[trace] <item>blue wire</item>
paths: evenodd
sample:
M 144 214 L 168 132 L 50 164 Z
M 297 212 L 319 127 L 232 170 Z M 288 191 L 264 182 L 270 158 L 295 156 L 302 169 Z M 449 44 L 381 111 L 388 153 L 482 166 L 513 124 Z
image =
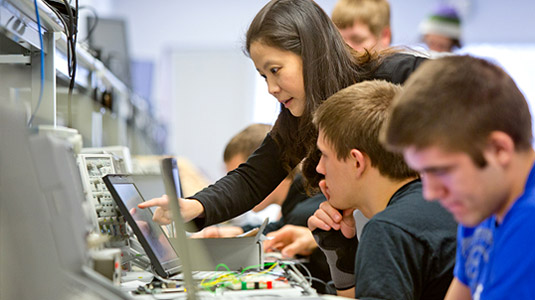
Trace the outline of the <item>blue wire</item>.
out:
M 40 68 L 40 88 L 39 99 L 35 109 L 28 123 L 28 126 L 31 127 L 34 118 L 39 108 L 42 101 L 44 86 L 44 64 L 45 62 L 44 57 L 43 40 L 43 36 L 41 30 L 41 26 L 38 8 L 37 1 L 38 0 L 34 0 L 35 10 L 38 28 L 40 41 L 40 57 L 41 61 Z

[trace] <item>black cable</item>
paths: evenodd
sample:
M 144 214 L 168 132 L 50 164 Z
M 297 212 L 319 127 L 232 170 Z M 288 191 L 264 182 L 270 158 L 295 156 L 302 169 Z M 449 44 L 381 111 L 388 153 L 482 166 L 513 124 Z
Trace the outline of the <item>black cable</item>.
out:
M 76 48 L 78 16 L 78 0 L 76 0 L 74 13 L 69 3 L 65 0 L 63 0 L 64 5 L 68 16 L 68 20 L 66 20 L 64 15 L 60 12 L 60 8 L 52 5 L 46 1 L 44 2 L 56 15 L 64 26 L 65 32 L 67 39 L 67 55 L 68 75 L 70 79 L 69 85 L 68 104 L 68 127 L 72 127 L 72 111 L 71 106 L 72 98 L 72 94 L 75 82 L 76 69 L 77 65 L 76 52 Z
M 75 25 L 76 31 L 74 37 L 73 45 L 75 46 L 77 45 L 78 35 L 78 30 L 79 10 L 79 0 L 75 0 L 75 22 L 74 27 Z M 77 67 L 77 56 L 75 52 L 74 51 L 73 67 L 74 71 L 71 80 L 71 85 L 72 87 L 70 91 L 72 98 L 72 88 L 74 87 L 76 71 Z M 72 127 L 72 113 L 73 112 L 69 111 L 70 125 L 69 127 Z
M 44 74 L 43 63 L 44 65 L 44 56 L 43 51 L 44 51 L 42 43 L 42 36 L 40 33 L 41 49 L 41 89 L 38 103 L 36 107 L 36 109 L 30 118 L 28 125 L 31 126 L 34 117 L 40 105 L 42 99 Z M 49 7 L 57 16 L 61 22 L 63 24 L 66 36 L 69 36 L 69 30 L 68 32 L 69 27 L 68 27 L 64 17 L 63 16 L 58 10 L 58 9 L 46 1 L 42 2 Z M 37 4 L 36 5 L 36 15 L 37 15 L 39 31 L 41 30 L 38 13 Z M 6 24 L 6 28 L 7 26 L 13 17 L 8 20 L 8 23 Z M 67 46 L 69 47 L 69 43 Z
M 70 77 L 72 73 L 72 58 L 71 60 L 72 55 L 70 55 L 74 52 L 72 48 L 72 39 L 74 34 L 73 21 L 73 15 L 71 7 L 68 3 L 67 0 L 63 0 L 64 5 L 68 16 L 67 25 L 66 30 L 67 28 L 67 47 L 68 73 Z
M 72 128 L 72 95 L 74 87 L 77 63 L 76 56 L 76 50 L 78 18 L 78 0 L 75 1 L 74 16 L 73 11 L 68 1 L 67 0 L 63 0 L 66 9 L 69 17 L 69 33 L 67 37 L 68 51 L 68 71 L 70 79 L 68 94 L 68 127 Z
M 97 12 L 95 8 L 91 6 L 84 5 L 79 7 L 80 10 L 86 9 L 92 12 L 92 13 L 94 17 L 94 21 L 91 25 L 88 30 L 87 35 L 84 39 L 81 40 L 81 44 L 82 43 L 89 41 L 90 38 L 97 26 L 99 21 L 99 18 Z
M 65 30 L 66 37 L 67 36 L 69 35 L 68 31 L 68 27 L 67 26 L 66 21 L 61 13 L 55 8 L 49 4 L 47 3 L 49 2 L 44 1 L 43 3 L 49 7 L 49 9 L 53 11 L 61 22 Z

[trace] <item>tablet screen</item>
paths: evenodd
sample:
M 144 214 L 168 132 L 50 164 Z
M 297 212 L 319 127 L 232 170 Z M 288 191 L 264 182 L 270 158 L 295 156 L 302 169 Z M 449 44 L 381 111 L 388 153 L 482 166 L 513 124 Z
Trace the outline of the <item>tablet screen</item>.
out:
M 143 200 L 135 186 L 133 184 L 125 183 L 126 184 L 113 183 L 114 188 L 124 204 L 132 218 L 150 246 L 158 260 L 163 264 L 168 261 L 178 259 L 175 252 L 170 243 L 167 237 L 159 225 L 152 220 L 153 215 L 149 209 L 138 209 L 137 205 L 143 201 Z

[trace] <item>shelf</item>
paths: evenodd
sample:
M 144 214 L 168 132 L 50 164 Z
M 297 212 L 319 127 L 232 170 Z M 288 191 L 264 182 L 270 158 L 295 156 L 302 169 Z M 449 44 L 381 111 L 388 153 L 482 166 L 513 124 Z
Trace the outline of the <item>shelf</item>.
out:
M 77 65 L 73 101 L 93 101 L 92 105 L 80 103 L 79 107 L 84 107 L 84 111 L 77 111 L 78 115 L 86 113 L 94 117 L 83 117 L 92 121 L 91 130 L 82 130 L 91 134 L 113 132 L 113 138 L 100 142 L 94 136 L 84 138 L 94 144 L 86 146 L 104 146 L 109 143 L 131 147 L 134 154 L 160 154 L 166 149 L 163 139 L 154 140 L 153 131 L 165 132 L 165 126 L 156 121 L 152 115 L 141 104 L 140 97 L 136 95 L 99 60 L 93 57 L 83 44 L 77 44 L 76 49 Z M 33 0 L 0 0 L 0 72 L 4 74 L 14 74 L 13 79 L 0 83 L 8 86 L 0 86 L 0 102 L 3 96 L 12 97 L 23 97 L 22 101 L 29 102 L 32 111 L 37 107 L 41 82 L 40 69 L 41 65 L 39 33 Z M 38 123 L 58 126 L 68 113 L 62 110 L 67 98 L 65 94 L 69 79 L 67 57 L 67 40 L 62 23 L 55 14 L 42 0 L 37 1 L 43 36 L 43 50 L 45 54 L 44 67 L 45 71 L 43 99 L 36 117 Z M 103 105 L 100 98 L 102 94 L 111 95 L 114 104 L 110 107 Z M 101 120 L 93 114 L 102 114 Z M 136 147 L 141 148 L 137 152 Z

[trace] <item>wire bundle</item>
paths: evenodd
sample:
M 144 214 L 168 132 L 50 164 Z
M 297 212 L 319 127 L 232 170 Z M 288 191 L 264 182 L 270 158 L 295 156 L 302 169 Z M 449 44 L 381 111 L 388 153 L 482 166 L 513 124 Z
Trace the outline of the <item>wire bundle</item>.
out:
M 263 275 L 272 273 L 274 268 L 279 265 L 277 261 L 274 263 L 267 263 L 262 266 L 266 267 L 269 266 L 269 268 L 261 272 L 247 273 L 246 272 L 251 269 L 255 269 L 260 267 L 263 265 L 257 265 L 249 266 L 241 270 L 241 272 L 233 272 L 224 264 L 220 264 L 216 266 L 216 271 L 218 271 L 220 267 L 223 267 L 229 272 L 221 275 L 216 275 L 204 278 L 201 282 L 200 285 L 202 288 L 208 291 L 213 292 L 219 287 L 227 287 L 232 286 L 237 284 L 240 285 L 244 283 L 248 282 L 253 278 Z
M 72 93 L 74 88 L 77 65 L 76 50 L 78 27 L 78 0 L 75 0 L 75 6 L 73 10 L 68 0 L 62 0 L 67 14 L 67 18 L 62 14 L 59 8 L 45 1 L 44 2 L 57 16 L 63 25 L 67 40 L 67 51 L 68 75 L 70 79 L 68 95 L 68 127 L 72 127 L 72 111 L 71 107 L 72 99 Z M 43 89 L 44 81 L 44 58 L 41 29 L 37 5 L 37 0 L 34 0 L 41 44 L 41 90 Z M 39 107 L 42 97 L 42 92 L 41 92 L 38 104 L 30 120 L 29 125 L 30 125 Z

